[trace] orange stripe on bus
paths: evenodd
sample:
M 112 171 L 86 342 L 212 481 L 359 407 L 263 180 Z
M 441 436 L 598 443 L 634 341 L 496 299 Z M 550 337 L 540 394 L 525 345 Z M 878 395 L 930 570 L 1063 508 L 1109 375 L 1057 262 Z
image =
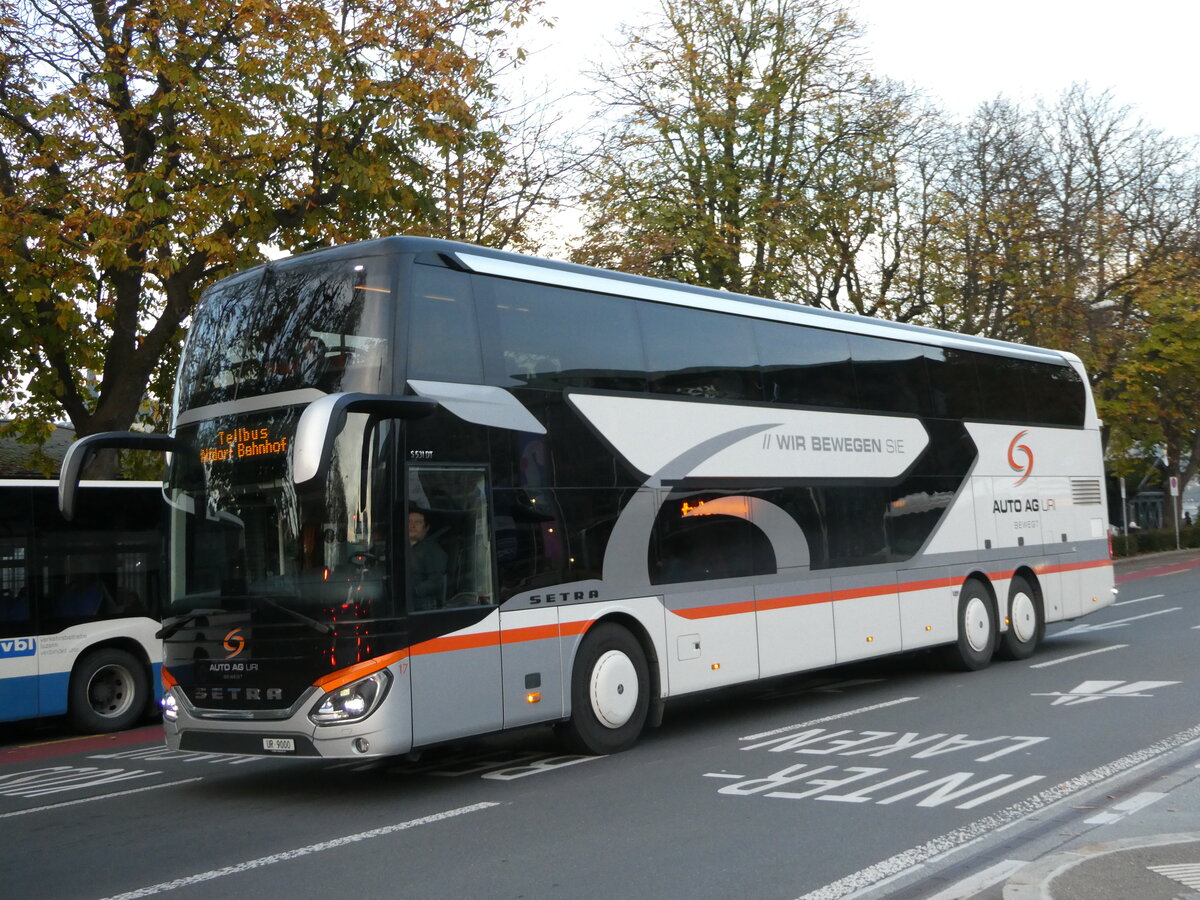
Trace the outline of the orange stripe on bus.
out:
M 808 605 L 812 605 L 830 602 L 832 598 L 829 592 L 820 592 L 811 594 L 798 595 L 760 600 L 757 604 L 757 610 L 762 611 L 789 608 Z
M 474 649 L 500 645 L 500 636 L 498 630 L 489 632 L 460 635 L 454 635 L 436 638 L 413 645 L 409 651 L 414 655 L 424 655 L 468 649 Z
M 385 668 L 409 656 L 409 650 L 401 650 L 355 664 L 328 674 L 314 682 L 314 686 L 331 691 Z
M 754 600 L 741 602 L 701 607 L 696 607 L 688 609 L 674 610 L 677 615 L 692 620 L 704 618 L 753 612 L 755 608 Z
M 954 587 L 959 581 L 953 576 L 860 588 L 826 591 L 759 600 L 756 607 L 753 603 L 733 603 L 673 611 L 679 616 L 690 619 L 697 619 L 750 611 L 755 608 L 760 611 L 766 611 L 791 608 L 802 606 L 907 593 L 926 590 L 936 590 Z M 1107 566 L 1112 565 L 1110 560 L 1103 559 L 1041 567 L 1036 570 L 1040 573 L 1052 573 Z M 1015 574 L 1015 570 L 988 573 L 993 581 L 1009 579 Z
M 1065 563 L 1045 566 L 1037 569 L 1038 573 L 1058 573 L 1070 571 L 1075 571 L 1092 568 L 1110 567 L 1113 564 L 1111 560 L 1104 559 L 1084 562 Z

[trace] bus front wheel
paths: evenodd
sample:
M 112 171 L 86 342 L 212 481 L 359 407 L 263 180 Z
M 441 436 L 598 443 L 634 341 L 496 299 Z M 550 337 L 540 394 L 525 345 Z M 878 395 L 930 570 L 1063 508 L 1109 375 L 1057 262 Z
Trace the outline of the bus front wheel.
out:
M 110 733 L 130 727 L 137 722 L 146 708 L 149 697 L 149 681 L 143 666 L 133 655 L 121 649 L 107 648 L 89 654 L 81 659 L 71 677 L 68 696 L 68 718 L 75 729 L 87 733 Z
M 649 671 L 645 654 L 639 642 L 627 629 L 612 623 L 600 623 L 587 632 L 576 655 L 571 682 L 572 714 L 564 729 L 564 736 L 569 747 L 577 752 L 598 755 L 617 753 L 633 745 L 643 729 L 649 708 Z
M 997 644 L 997 615 L 988 590 L 978 580 L 969 580 L 964 584 L 959 597 L 957 620 L 957 641 L 946 648 L 946 660 L 952 668 L 967 671 L 982 669 L 990 663 Z

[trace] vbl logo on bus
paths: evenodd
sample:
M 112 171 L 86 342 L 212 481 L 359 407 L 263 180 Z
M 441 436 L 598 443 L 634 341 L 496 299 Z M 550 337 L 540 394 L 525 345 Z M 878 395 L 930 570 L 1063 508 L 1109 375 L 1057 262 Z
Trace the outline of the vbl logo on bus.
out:
M 31 637 L 24 638 L 0 639 L 0 658 L 31 656 L 36 653 L 36 639 Z

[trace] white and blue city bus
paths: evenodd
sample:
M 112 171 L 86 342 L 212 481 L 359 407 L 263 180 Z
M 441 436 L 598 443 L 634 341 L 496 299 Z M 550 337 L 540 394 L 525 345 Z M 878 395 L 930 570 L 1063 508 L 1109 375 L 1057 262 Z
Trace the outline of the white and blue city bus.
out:
M 0 481 L 0 722 L 66 715 L 74 728 L 87 733 L 104 733 L 127 728 L 155 710 L 163 643 L 156 638 L 166 580 L 164 571 L 164 505 L 161 483 L 111 481 L 82 483 L 73 522 L 64 521 L 57 504 L 57 481 L 4 479 Z
M 923 329 L 429 239 L 398 237 L 339 247 L 270 263 L 218 282 L 200 300 L 181 361 L 170 435 L 105 434 L 76 442 L 64 465 L 64 503 L 78 467 L 95 447 L 133 444 L 169 451 L 170 598 L 163 629 L 166 739 L 170 747 L 217 752 L 354 758 L 403 753 L 448 740 L 534 723 L 559 723 L 573 747 L 596 754 L 626 749 L 674 696 L 899 652 L 933 647 L 966 670 L 1034 652 L 1047 623 L 1077 617 L 1113 602 L 1113 581 L 1097 415 L 1081 363 L 1066 353 Z

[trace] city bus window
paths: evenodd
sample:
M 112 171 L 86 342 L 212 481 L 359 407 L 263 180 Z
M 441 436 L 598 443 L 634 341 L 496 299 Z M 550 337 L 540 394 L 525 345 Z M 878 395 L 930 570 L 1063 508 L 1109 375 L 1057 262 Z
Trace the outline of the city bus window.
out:
M 8 637 L 29 634 L 33 631 L 32 599 L 27 570 L 27 538 L 22 536 L 0 538 L 0 636 Z
M 408 299 L 409 348 L 408 378 L 467 383 L 479 383 L 483 380 L 479 337 L 469 275 L 446 268 L 426 265 L 413 265 L 412 294 Z
M 484 469 L 478 468 L 411 465 L 408 471 L 408 505 L 405 517 L 408 537 L 407 570 L 409 609 L 415 612 L 493 605 L 496 601 L 492 583 L 490 527 Z
M 696 397 L 762 401 L 763 395 L 758 379 L 757 358 L 750 320 L 689 308 L 647 303 L 640 306 L 638 311 L 645 343 L 653 393 L 678 394 Z

